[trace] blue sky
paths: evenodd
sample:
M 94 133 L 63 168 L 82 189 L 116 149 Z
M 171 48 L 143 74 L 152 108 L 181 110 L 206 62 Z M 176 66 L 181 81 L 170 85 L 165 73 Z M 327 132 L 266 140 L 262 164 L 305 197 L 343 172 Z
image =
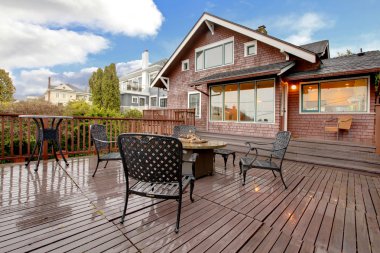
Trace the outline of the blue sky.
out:
M 28 95 L 42 95 L 47 86 L 47 77 L 51 75 L 54 85 L 65 81 L 84 89 L 88 84 L 88 78 L 97 67 L 103 67 L 112 63 L 117 63 L 119 76 L 140 66 L 141 52 L 148 48 L 150 54 L 150 62 L 169 57 L 199 18 L 205 11 L 240 24 L 253 28 L 264 24 L 271 35 L 298 45 L 325 39 L 330 39 L 330 49 L 332 56 L 347 49 L 357 52 L 362 47 L 364 51 L 373 50 L 380 50 L 380 24 L 378 12 L 380 1 L 370 0 L 305 1 L 301 0 L 263 1 L 235 0 L 209 1 L 193 0 L 189 1 L 171 0 L 91 0 L 71 0 L 59 1 L 39 0 L 35 1 L 23 0 L 1 0 L 0 9 L 4 10 L 0 18 L 0 67 L 9 71 L 16 87 L 16 98 L 21 99 Z

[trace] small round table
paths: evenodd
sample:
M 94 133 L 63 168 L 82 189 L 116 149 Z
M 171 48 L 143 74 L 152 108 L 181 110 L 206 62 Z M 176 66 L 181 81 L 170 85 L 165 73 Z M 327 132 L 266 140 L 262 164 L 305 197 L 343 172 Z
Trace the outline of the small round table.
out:
M 39 115 L 19 115 L 20 118 L 31 118 L 35 122 L 37 129 L 37 134 L 36 143 L 30 156 L 25 166 L 28 166 L 35 153 L 37 146 L 40 145 L 39 150 L 38 159 L 35 171 L 37 171 L 42 153 L 43 141 L 52 141 L 52 150 L 55 158 L 58 163 L 59 160 L 54 147 L 54 143 L 57 146 L 60 153 L 67 166 L 69 165 L 63 154 L 58 138 L 58 133 L 59 127 L 63 119 L 74 119 L 70 116 L 61 116 Z M 44 120 L 48 120 L 51 119 L 51 126 L 49 127 L 44 125 Z
M 226 143 L 222 141 L 209 140 L 209 141 L 202 143 L 194 143 L 182 141 L 183 149 L 187 151 L 184 155 L 184 160 L 191 156 L 192 153 L 198 153 L 199 156 L 196 162 L 195 169 L 195 178 L 198 178 L 210 175 L 212 175 L 214 171 L 214 149 L 222 148 L 226 146 Z

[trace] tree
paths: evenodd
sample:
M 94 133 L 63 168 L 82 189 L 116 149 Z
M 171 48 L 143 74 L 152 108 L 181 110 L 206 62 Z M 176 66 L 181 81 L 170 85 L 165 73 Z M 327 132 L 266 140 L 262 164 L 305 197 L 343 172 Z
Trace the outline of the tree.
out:
M 353 53 L 350 49 L 346 49 L 346 52 L 337 52 L 338 57 L 345 56 L 353 55 Z
M 90 92 L 91 90 L 93 104 L 101 108 L 103 106 L 102 101 L 102 95 L 103 97 L 102 90 L 102 86 L 103 70 L 100 68 L 98 68 L 96 72 L 94 72 L 89 80 Z
M 113 63 L 105 67 L 104 71 L 99 68 L 96 73 L 95 71 L 89 80 L 89 84 L 92 94 L 93 104 L 103 109 L 119 111 L 120 109 L 120 99 L 119 80 L 116 73 L 116 67 Z
M 5 69 L 0 69 L 0 102 L 11 102 L 13 99 L 13 95 L 15 92 L 15 88 L 13 85 L 12 79 L 10 78 L 9 73 L 4 70 Z

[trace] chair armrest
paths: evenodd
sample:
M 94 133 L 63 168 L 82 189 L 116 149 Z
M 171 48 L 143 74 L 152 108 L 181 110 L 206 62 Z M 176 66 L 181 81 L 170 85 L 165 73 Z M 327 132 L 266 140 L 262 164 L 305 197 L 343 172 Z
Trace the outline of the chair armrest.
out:
M 104 141 L 99 139 L 93 138 L 93 141 L 95 141 L 103 143 L 117 143 L 117 141 Z
M 278 151 L 286 149 L 288 147 L 285 147 L 277 149 L 270 149 L 258 147 L 259 148 L 254 147 L 253 149 L 261 150 L 273 152 L 274 151 Z

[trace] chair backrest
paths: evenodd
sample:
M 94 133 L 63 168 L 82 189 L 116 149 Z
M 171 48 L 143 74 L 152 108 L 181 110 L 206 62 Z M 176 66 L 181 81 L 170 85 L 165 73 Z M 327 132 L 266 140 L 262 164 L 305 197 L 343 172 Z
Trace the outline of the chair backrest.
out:
M 288 147 L 290 140 L 291 136 L 291 132 L 287 131 L 279 131 L 276 136 L 275 143 L 274 141 L 273 147 L 271 155 L 276 158 L 281 159 L 283 159 L 285 155 L 287 147 Z
M 172 137 L 178 138 L 182 135 L 190 134 L 191 133 L 195 134 L 196 132 L 196 127 L 192 125 L 178 125 L 173 127 L 173 133 Z
M 95 147 L 97 151 L 108 148 L 109 144 L 105 142 L 108 141 L 107 135 L 106 132 L 106 126 L 98 124 L 92 124 L 94 125 L 90 125 L 90 131 L 92 139 L 94 143 Z M 97 141 L 95 140 L 99 140 L 104 141 L 104 142 Z
M 118 144 L 126 177 L 130 177 L 142 182 L 165 183 L 175 182 L 181 185 L 182 175 L 182 151 L 183 153 L 182 143 L 176 138 L 166 136 L 143 134 L 121 134 L 118 138 Z
M 339 116 L 338 119 L 338 128 L 340 129 L 349 130 L 351 127 L 353 118 L 351 117 L 353 116 Z

